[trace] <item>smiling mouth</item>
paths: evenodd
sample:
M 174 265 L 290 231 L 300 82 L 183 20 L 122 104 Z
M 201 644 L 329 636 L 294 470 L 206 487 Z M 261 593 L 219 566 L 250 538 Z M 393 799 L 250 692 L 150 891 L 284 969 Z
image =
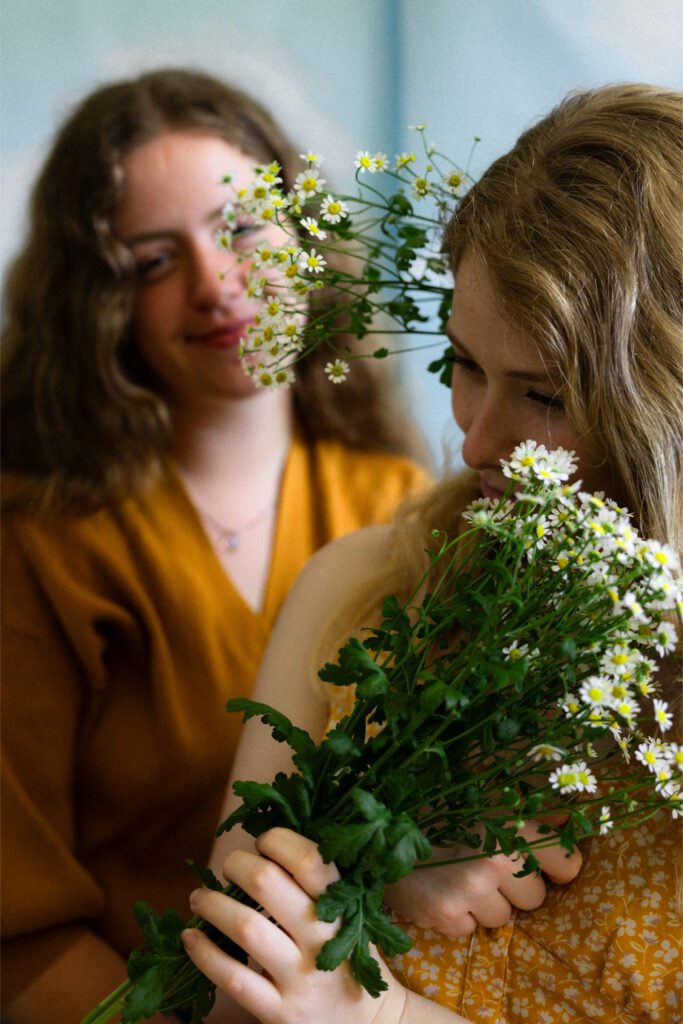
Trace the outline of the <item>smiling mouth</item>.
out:
M 200 334 L 193 334 L 186 336 L 189 344 L 199 344 L 211 348 L 228 349 L 237 347 L 242 339 L 246 340 L 247 334 L 247 327 L 250 321 L 244 321 L 228 325 Z

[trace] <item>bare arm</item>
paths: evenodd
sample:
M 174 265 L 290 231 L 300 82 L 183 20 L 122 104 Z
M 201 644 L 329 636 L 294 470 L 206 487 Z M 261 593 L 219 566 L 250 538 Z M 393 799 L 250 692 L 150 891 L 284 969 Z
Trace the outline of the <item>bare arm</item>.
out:
M 328 720 L 329 708 L 321 685 L 316 685 L 320 639 L 340 609 L 368 575 L 385 563 L 390 554 L 391 532 L 389 527 L 379 526 L 367 528 L 333 542 L 314 555 L 302 572 L 287 598 L 270 639 L 252 695 L 254 700 L 271 705 L 286 715 L 299 727 L 308 731 L 316 742 L 321 739 Z M 270 782 L 278 771 L 291 771 L 290 747 L 272 740 L 270 729 L 257 720 L 246 722 L 233 764 L 230 781 L 221 811 L 221 822 L 241 803 L 231 790 L 234 780 Z M 224 859 L 234 849 L 253 849 L 253 838 L 236 827 L 216 841 L 210 859 L 211 868 L 220 877 Z

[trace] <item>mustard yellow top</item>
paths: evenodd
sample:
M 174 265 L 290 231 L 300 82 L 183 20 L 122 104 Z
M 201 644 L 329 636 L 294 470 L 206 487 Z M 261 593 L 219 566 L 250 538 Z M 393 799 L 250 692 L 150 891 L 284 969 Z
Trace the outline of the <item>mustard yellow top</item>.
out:
M 427 481 L 425 472 L 407 460 L 380 454 L 354 452 L 333 441 L 309 446 L 295 439 L 284 472 L 271 567 L 263 611 L 256 614 L 241 598 L 222 568 L 172 465 L 144 501 L 133 499 L 82 517 L 53 517 L 45 522 L 9 511 L 3 525 L 3 747 L 2 752 L 3 820 L 2 866 L 3 996 L 10 1001 L 83 927 L 92 928 L 125 955 L 142 940 L 132 914 L 133 902 L 143 898 L 159 911 L 173 905 L 183 914 L 195 880 L 184 860 L 206 863 L 241 726 L 241 718 L 224 711 L 228 698 L 249 694 L 273 622 L 290 585 L 311 554 L 327 541 L 362 526 L 387 520 L 400 500 Z M 5 483 L 6 498 L 17 483 L 10 478 Z

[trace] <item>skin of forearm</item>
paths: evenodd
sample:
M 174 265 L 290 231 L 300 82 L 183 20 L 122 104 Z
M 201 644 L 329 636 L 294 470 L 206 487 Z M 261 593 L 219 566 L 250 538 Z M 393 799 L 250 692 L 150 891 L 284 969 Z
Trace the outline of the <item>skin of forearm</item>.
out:
M 391 984 L 387 998 L 383 1002 L 377 1014 L 371 1024 L 471 1024 L 465 1018 L 397 984 Z
M 406 991 L 404 1005 L 400 1017 L 394 1019 L 393 1024 L 471 1024 L 465 1018 L 411 991 Z M 388 1017 L 386 1021 L 381 1024 L 390 1024 Z

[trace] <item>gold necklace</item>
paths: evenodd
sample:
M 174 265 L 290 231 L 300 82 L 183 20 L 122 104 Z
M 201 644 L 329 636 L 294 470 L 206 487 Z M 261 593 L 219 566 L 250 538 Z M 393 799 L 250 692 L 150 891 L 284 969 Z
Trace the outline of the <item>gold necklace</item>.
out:
M 233 553 L 239 550 L 242 542 L 242 536 L 254 528 L 269 517 L 274 507 L 270 505 L 264 509 L 237 529 L 227 527 L 213 516 L 201 508 L 198 509 L 204 522 L 215 536 L 216 545 L 220 552 Z

